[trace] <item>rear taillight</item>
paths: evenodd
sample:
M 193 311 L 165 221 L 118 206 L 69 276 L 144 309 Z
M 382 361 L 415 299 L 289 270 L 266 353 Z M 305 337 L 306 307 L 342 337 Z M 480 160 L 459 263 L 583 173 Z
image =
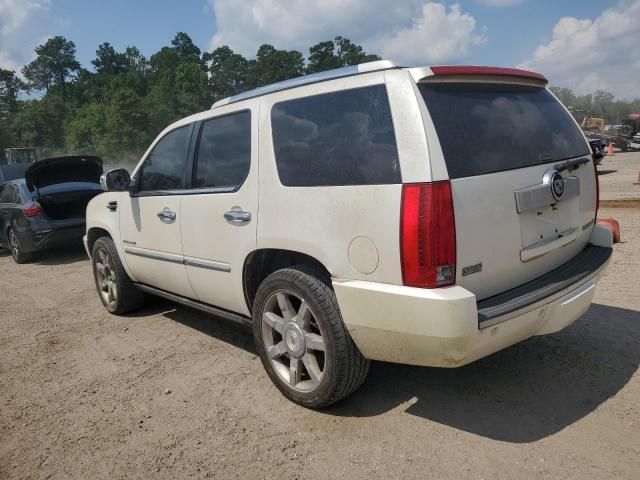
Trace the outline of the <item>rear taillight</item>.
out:
M 404 286 L 431 288 L 455 284 L 456 256 L 455 223 L 451 189 L 449 181 L 440 182 L 413 184 L 404 184 L 402 189 L 400 239 L 402 272 Z
M 596 220 L 599 208 L 599 179 L 597 167 L 597 164 L 595 156 L 593 156 L 593 163 L 595 179 L 596 195 L 595 216 Z
M 29 218 L 38 216 L 42 214 L 42 209 L 40 205 L 36 203 L 37 204 L 35 204 L 28 208 L 23 209 L 23 214 L 24 216 Z

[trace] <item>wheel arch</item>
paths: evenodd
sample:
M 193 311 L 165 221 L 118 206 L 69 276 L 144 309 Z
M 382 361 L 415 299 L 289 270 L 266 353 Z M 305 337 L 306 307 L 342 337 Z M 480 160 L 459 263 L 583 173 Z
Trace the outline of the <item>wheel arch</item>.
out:
M 95 243 L 99 238 L 107 236 L 113 240 L 113 236 L 106 229 L 99 227 L 90 227 L 87 232 L 87 248 L 89 255 L 92 251 Z
M 274 248 L 262 248 L 251 252 L 244 260 L 242 280 L 244 295 L 249 312 L 252 312 L 254 300 L 258 289 L 261 283 L 272 273 L 281 269 L 298 265 L 307 265 L 317 269 L 328 276 L 332 276 L 324 264 L 314 257 L 298 251 Z

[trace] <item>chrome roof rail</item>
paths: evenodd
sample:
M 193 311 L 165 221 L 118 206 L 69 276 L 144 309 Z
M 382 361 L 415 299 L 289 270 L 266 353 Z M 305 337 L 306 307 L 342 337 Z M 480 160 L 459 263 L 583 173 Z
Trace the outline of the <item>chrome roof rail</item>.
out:
M 338 78 L 350 76 L 377 71 L 399 68 L 396 64 L 388 60 L 379 60 L 346 67 L 315 73 L 294 78 L 271 84 L 219 100 L 213 104 L 212 109 L 244 100 L 257 97 L 268 94 L 309 84 L 321 82 Z

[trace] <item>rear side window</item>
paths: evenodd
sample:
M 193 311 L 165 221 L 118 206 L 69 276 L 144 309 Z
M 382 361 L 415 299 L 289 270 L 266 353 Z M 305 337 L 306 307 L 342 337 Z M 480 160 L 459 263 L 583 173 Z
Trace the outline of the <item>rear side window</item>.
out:
M 450 178 L 460 178 L 531 166 L 589 154 L 589 150 L 581 132 L 571 117 L 554 97 L 545 88 L 529 86 L 497 84 L 463 83 L 443 83 L 439 84 L 420 84 L 419 88 L 434 123 L 442 148 Z
M 387 94 L 384 84 L 368 87 L 329 93 L 276 103 L 271 113 L 274 148 L 278 172 L 282 184 L 288 186 L 316 186 L 384 184 L 401 183 L 401 177 L 395 136 Z
M 0 187 L 0 203 L 7 204 L 12 204 L 16 203 L 17 197 L 15 188 L 10 184 L 6 184 Z
M 251 160 L 251 116 L 249 111 L 238 113 L 216 118 L 204 122 L 200 136 L 199 144 L 196 162 L 194 188 L 205 188 L 224 187 L 235 188 L 241 185 L 249 172 Z
M 156 191 L 180 189 L 184 189 L 189 144 L 192 128 L 191 124 L 174 130 L 165 135 L 155 146 L 143 164 L 140 180 L 140 191 Z

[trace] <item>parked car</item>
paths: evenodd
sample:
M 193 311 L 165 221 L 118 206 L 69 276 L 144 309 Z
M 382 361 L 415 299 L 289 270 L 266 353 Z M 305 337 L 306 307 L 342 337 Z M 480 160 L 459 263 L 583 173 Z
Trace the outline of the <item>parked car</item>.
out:
M 401 68 L 383 60 L 290 80 L 216 102 L 212 109 L 178 121 L 162 132 L 145 153 L 130 179 L 126 171 L 116 169 L 103 176 L 107 192 L 92 199 L 88 206 L 86 242 L 100 299 L 108 311 L 120 315 L 141 306 L 144 291 L 252 326 L 257 350 L 269 377 L 286 397 L 305 407 L 324 407 L 349 395 L 365 380 L 370 360 L 456 368 L 530 337 L 555 332 L 574 322 L 589 308 L 596 283 L 612 252 L 611 232 L 595 224 L 598 202 L 597 178 L 591 149 L 578 124 L 547 88 L 544 76 L 520 70 L 484 67 Z
M 6 182 L 17 179 L 24 178 L 25 172 L 29 168 L 30 164 L 24 163 L 18 164 L 8 164 L 0 165 L 0 185 Z
M 85 211 L 90 199 L 102 192 L 100 178 L 103 172 L 102 162 L 98 157 L 84 156 L 66 156 L 46 159 L 30 165 L 22 171 L 24 178 L 13 178 L 0 185 L 0 245 L 9 248 L 15 261 L 20 264 L 31 260 L 35 253 L 53 246 L 66 244 L 71 241 L 79 241 L 85 233 Z M 13 167 L 12 172 L 23 165 L 10 165 L 3 168 Z

